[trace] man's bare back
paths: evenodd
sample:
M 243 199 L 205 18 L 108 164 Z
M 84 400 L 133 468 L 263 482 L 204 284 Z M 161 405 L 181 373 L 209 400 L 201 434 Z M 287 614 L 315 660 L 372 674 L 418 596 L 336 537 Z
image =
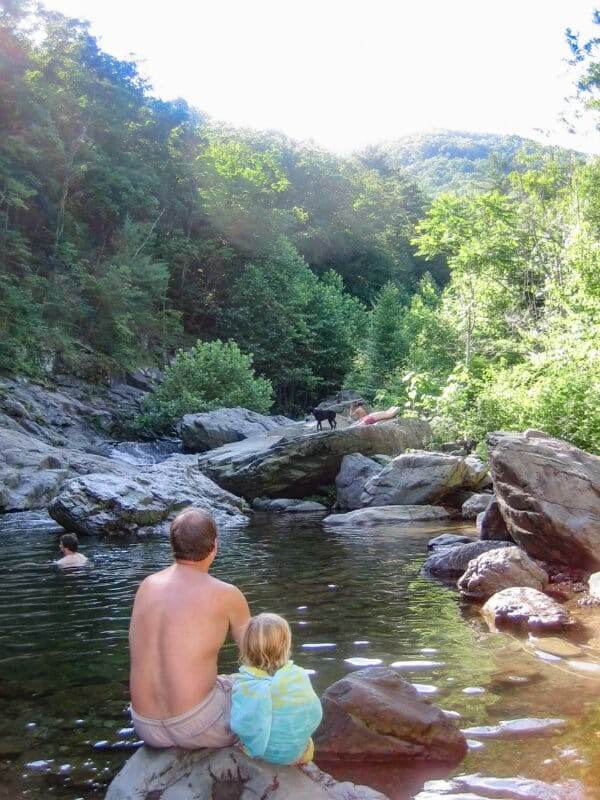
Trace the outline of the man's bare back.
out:
M 131 662 L 130 685 L 133 712 L 139 716 L 156 721 L 177 717 L 198 706 L 214 689 L 217 682 L 217 662 L 218 654 L 229 632 L 239 646 L 250 615 L 245 597 L 237 588 L 212 577 L 207 573 L 216 555 L 216 528 L 212 519 L 201 510 L 189 509 L 178 516 L 171 526 L 171 537 L 176 563 L 164 570 L 146 578 L 139 587 L 134 601 L 129 636 Z

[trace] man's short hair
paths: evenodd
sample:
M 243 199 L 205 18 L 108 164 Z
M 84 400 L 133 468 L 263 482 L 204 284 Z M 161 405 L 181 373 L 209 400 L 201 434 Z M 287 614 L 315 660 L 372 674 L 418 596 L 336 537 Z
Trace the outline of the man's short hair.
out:
M 79 544 L 77 536 L 73 533 L 68 533 L 61 535 L 59 542 L 64 548 L 68 549 L 73 552 L 77 552 Z
M 205 511 L 199 508 L 189 507 L 180 512 L 171 523 L 170 530 L 170 539 L 175 560 L 201 561 L 208 557 L 215 547 L 217 536 L 217 527 L 212 517 Z

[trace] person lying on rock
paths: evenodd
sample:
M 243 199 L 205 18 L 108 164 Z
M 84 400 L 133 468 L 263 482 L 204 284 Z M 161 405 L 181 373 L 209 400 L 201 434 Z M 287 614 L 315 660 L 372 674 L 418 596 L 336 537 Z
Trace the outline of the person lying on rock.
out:
M 87 557 L 78 551 L 79 547 L 78 537 L 73 533 L 66 533 L 61 536 L 59 540 L 59 548 L 63 557 L 53 562 L 57 566 L 63 569 L 68 568 L 88 567 L 91 563 Z
M 382 421 L 393 419 L 399 414 L 401 410 L 399 406 L 393 406 L 386 410 L 377 412 L 368 413 L 366 407 L 362 404 L 360 404 L 355 407 L 351 413 L 351 416 L 358 421 L 357 424 L 362 425 L 370 425 Z
M 246 599 L 238 589 L 209 575 L 209 570 L 217 553 L 217 527 L 211 516 L 202 509 L 188 507 L 175 518 L 170 527 L 170 539 L 175 561 L 173 565 L 146 578 L 138 588 L 133 607 L 129 635 L 131 663 L 130 681 L 132 721 L 140 738 L 148 745 L 159 748 L 176 746 L 188 749 L 227 747 L 237 741 L 229 726 L 230 718 L 232 677 L 217 675 L 217 657 L 229 631 L 239 648 L 250 614 Z
M 287 621 L 278 615 L 263 613 L 251 619 L 244 634 L 241 651 L 242 666 L 233 686 L 231 718 L 231 729 L 238 735 L 242 749 L 247 755 L 276 764 L 306 764 L 314 757 L 314 746 L 311 737 L 322 719 L 321 703 L 313 689 L 307 672 L 291 661 L 291 632 Z

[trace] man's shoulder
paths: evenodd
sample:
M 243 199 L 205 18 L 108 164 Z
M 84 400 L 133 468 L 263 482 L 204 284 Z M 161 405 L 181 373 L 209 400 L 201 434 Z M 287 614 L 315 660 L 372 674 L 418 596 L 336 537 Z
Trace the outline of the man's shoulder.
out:
M 209 576 L 212 584 L 216 591 L 223 593 L 223 595 L 236 599 L 244 594 L 233 584 L 228 583 L 212 576 Z

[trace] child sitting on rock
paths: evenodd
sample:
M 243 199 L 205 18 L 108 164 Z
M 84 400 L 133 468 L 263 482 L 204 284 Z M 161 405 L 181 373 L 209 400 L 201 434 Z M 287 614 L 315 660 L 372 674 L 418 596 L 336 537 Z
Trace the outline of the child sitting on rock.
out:
M 277 764 L 304 764 L 312 760 L 314 751 L 311 735 L 319 725 L 322 717 L 321 703 L 312 688 L 307 672 L 291 662 L 291 630 L 286 620 L 276 614 L 264 613 L 251 619 L 244 633 L 241 650 L 241 669 L 235 680 L 232 693 L 231 730 L 239 737 L 242 748 L 247 755 Z

